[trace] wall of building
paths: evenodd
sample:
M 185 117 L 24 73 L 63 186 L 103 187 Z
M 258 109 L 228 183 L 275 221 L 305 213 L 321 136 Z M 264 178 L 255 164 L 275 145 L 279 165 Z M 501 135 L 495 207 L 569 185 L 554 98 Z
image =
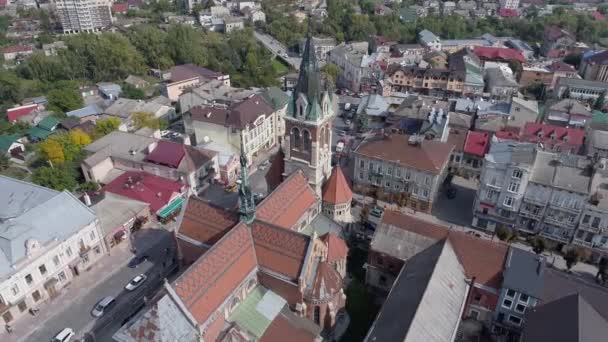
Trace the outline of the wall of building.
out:
M 171 83 L 165 84 L 163 91 L 163 95 L 170 99 L 172 102 L 176 102 L 179 100 L 179 96 L 187 89 L 195 87 L 200 84 L 200 79 L 197 77 L 192 79 Z

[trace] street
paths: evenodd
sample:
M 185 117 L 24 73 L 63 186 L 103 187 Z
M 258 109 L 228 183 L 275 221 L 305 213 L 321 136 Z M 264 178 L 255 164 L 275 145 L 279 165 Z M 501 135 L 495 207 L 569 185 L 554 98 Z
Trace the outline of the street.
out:
M 301 62 L 301 58 L 297 57 L 290 57 L 288 54 L 287 48 L 284 46 L 277 40 L 271 36 L 260 32 L 254 31 L 254 37 L 276 56 L 284 60 L 294 69 L 299 69 Z
M 138 232 L 133 243 L 138 252 L 149 256 L 149 259 L 141 264 L 136 268 L 129 268 L 126 262 L 119 266 L 120 270 L 91 289 L 76 289 L 80 291 L 87 291 L 83 296 L 73 299 L 62 311 L 53 306 L 44 308 L 44 310 L 57 310 L 51 313 L 52 317 L 44 322 L 40 322 L 28 332 L 29 336 L 21 336 L 18 341 L 38 342 L 51 340 L 58 332 L 67 327 L 73 328 L 78 337 L 91 330 L 97 335 L 96 341 L 111 341 L 111 336 L 122 324 L 127 315 L 133 314 L 135 310 L 140 308 L 144 296 L 150 297 L 157 292 L 162 284 L 162 280 L 170 268 L 166 260 L 174 261 L 174 257 L 167 258 L 167 253 L 174 254 L 175 250 L 171 233 L 163 229 L 148 229 Z M 112 296 L 116 298 L 116 304 L 105 315 L 98 319 L 91 316 L 91 311 L 97 302 L 105 296 Z M 139 288 L 131 292 L 124 290 L 124 286 L 133 278 L 142 273 L 148 274 L 148 280 Z M 15 330 L 16 335 L 21 332 Z M 89 274 L 82 274 L 83 277 Z M 95 268 L 91 272 L 96 272 Z

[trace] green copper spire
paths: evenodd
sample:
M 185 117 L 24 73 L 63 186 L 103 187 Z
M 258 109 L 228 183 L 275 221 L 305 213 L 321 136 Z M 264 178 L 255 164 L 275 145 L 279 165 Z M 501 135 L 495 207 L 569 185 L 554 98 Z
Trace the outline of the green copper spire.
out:
M 239 212 L 241 220 L 248 224 L 252 223 L 255 217 L 255 203 L 252 191 L 248 183 L 248 179 L 247 158 L 244 151 L 244 143 L 241 138 L 241 146 L 240 159 L 241 171 L 239 179 Z

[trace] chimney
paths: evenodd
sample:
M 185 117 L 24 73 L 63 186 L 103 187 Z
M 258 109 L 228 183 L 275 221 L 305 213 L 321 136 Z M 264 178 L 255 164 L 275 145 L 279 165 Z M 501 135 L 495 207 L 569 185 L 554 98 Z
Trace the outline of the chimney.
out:
M 83 200 L 85 204 L 86 205 L 90 207 L 92 204 L 90 196 L 85 191 L 83 198 Z

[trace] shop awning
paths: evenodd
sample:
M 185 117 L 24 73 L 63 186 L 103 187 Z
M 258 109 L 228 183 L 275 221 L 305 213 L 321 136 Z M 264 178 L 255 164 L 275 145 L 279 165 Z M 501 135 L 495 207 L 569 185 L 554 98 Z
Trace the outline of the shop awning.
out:
M 178 197 L 169 204 L 157 212 L 157 216 L 161 218 L 165 218 L 177 210 L 181 207 L 184 201 L 184 198 L 180 197 Z

